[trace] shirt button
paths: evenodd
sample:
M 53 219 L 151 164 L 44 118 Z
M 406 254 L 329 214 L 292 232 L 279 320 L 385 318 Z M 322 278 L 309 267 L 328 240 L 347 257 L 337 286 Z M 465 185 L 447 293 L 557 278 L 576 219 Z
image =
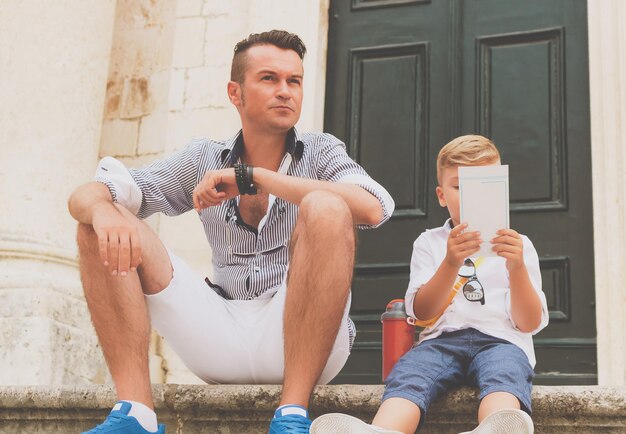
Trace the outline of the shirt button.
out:
M 259 271 L 260 273 L 260 267 L 258 266 L 254 266 L 254 271 L 258 273 Z
M 247 299 L 249 300 L 253 300 L 253 297 L 252 296 L 248 296 Z

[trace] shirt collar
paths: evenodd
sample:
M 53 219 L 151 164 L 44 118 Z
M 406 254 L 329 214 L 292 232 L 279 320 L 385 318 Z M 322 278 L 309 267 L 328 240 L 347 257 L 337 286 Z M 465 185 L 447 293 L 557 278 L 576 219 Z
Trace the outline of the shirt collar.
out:
M 452 220 L 451 218 L 448 218 L 443 225 L 443 227 L 446 232 L 446 233 L 450 233 L 453 227 Z
M 221 153 L 221 159 L 222 163 L 227 163 L 231 166 L 237 163 L 243 152 L 243 145 L 244 147 L 242 129 L 237 134 L 231 138 L 226 143 L 226 148 Z M 294 127 L 289 130 L 286 137 L 286 151 L 290 154 L 295 161 L 299 161 L 302 156 L 304 148 L 304 144 L 299 133 Z

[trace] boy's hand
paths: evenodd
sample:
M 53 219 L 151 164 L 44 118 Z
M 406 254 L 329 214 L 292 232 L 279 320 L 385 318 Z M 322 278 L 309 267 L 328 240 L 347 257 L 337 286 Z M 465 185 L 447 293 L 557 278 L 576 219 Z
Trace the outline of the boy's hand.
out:
M 491 243 L 495 246 L 491 249 L 506 260 L 506 269 L 510 272 L 524 266 L 523 255 L 523 242 L 521 237 L 514 229 L 502 229 L 497 232 L 498 236 L 491 240 Z
M 479 251 L 482 240 L 480 236 L 480 232 L 472 232 L 462 233 L 463 230 L 467 228 L 468 224 L 464 223 L 453 228 L 450 233 L 447 243 L 447 251 L 445 260 L 449 265 L 458 269 L 462 266 L 466 258 Z

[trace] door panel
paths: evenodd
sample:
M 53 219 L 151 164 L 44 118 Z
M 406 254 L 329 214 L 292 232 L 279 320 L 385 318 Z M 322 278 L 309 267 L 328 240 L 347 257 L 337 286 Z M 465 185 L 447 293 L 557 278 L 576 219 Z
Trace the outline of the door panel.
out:
M 427 44 L 405 44 L 401 45 L 390 45 L 351 51 L 352 68 L 350 122 L 350 149 L 355 152 L 359 160 L 371 162 L 369 169 L 374 178 L 393 172 L 397 175 L 385 186 L 396 202 L 397 215 L 410 216 L 422 216 L 426 214 L 425 203 L 427 192 L 424 150 L 426 138 L 425 108 L 427 100 Z M 407 157 L 398 162 L 396 153 Z M 389 148 L 393 148 L 394 152 L 389 152 Z
M 510 160 L 515 162 L 510 171 L 511 199 L 512 208 L 516 211 L 538 209 L 564 209 L 566 195 L 564 177 L 565 172 L 563 147 L 564 123 L 563 111 L 564 103 L 562 87 L 564 77 L 561 52 L 563 28 L 544 31 L 520 33 L 477 38 L 477 86 L 478 98 L 476 110 L 477 130 L 492 138 L 506 138 L 509 145 L 497 142 Z

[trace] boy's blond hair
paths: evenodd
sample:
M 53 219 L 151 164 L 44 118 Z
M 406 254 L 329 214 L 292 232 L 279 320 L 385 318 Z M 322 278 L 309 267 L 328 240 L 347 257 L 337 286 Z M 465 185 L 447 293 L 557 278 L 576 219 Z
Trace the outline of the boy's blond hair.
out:
M 440 151 L 437 158 L 437 178 L 440 185 L 441 183 L 441 175 L 444 168 L 463 166 L 470 166 L 490 163 L 494 163 L 500 160 L 500 155 L 494 143 L 489 139 L 480 135 L 464 135 L 456 138 L 445 145 Z

